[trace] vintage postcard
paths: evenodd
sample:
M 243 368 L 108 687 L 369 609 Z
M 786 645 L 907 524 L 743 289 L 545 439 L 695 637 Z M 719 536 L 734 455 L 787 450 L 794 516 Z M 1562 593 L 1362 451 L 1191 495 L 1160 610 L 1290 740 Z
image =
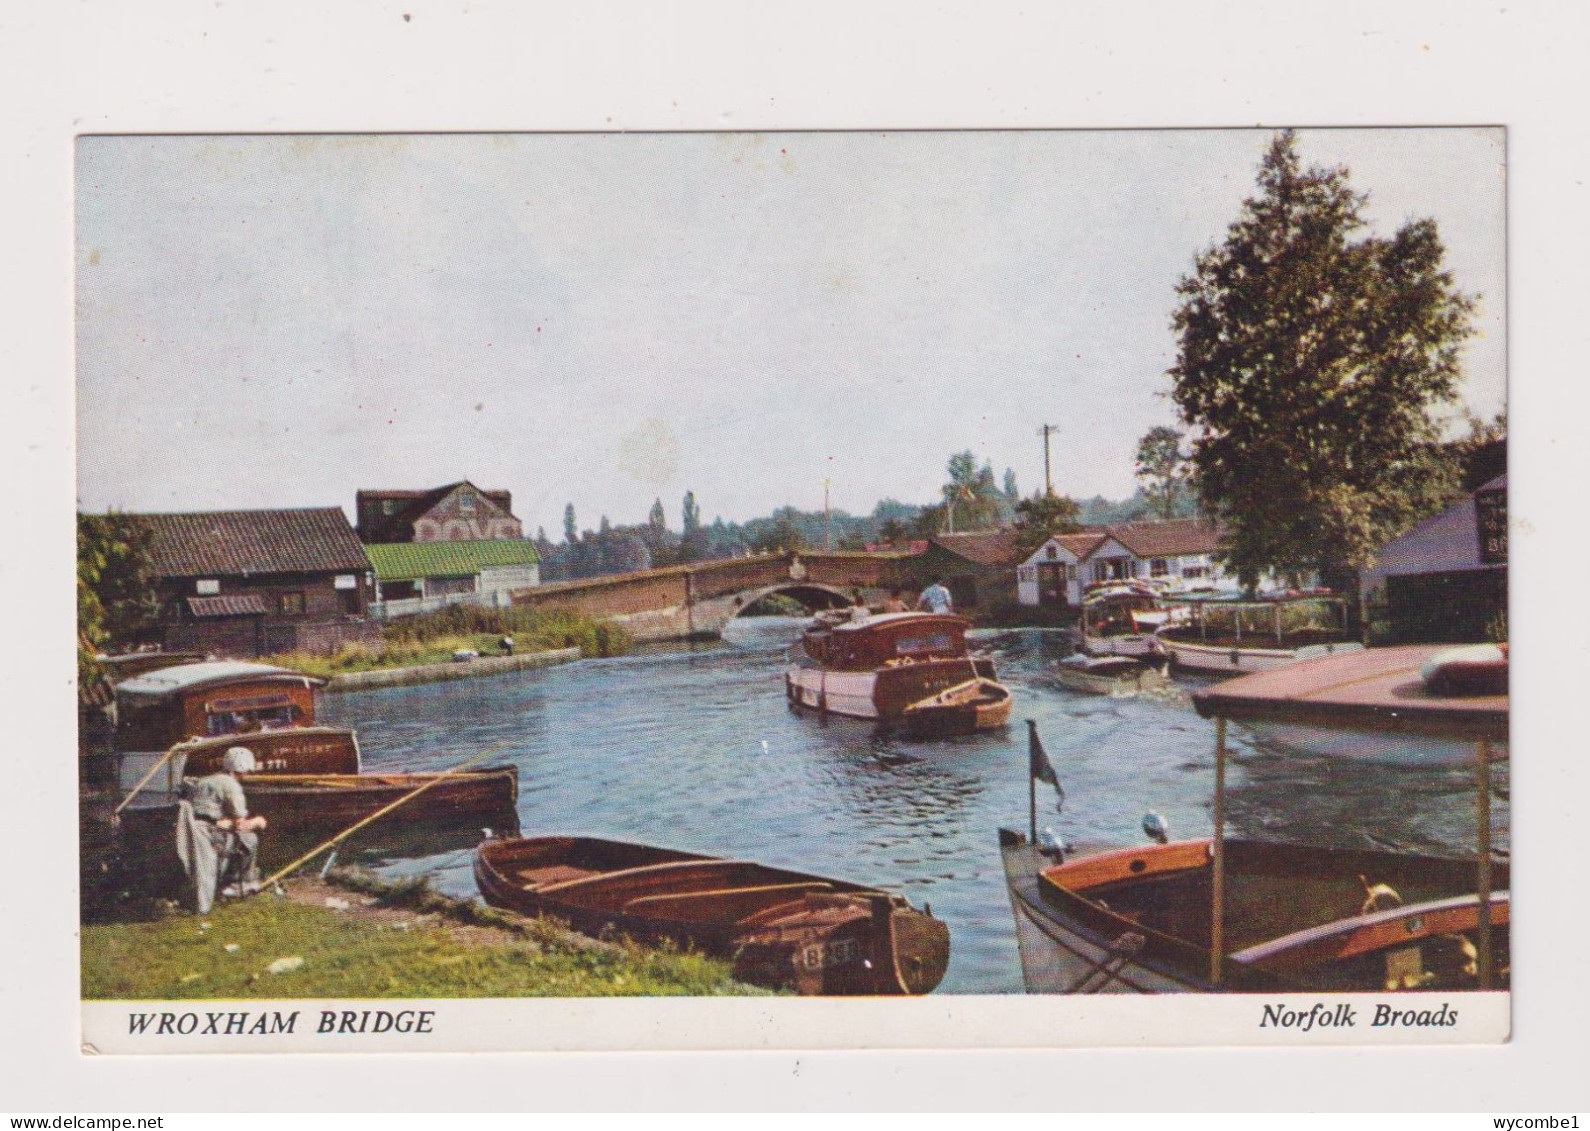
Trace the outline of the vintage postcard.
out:
M 79 729 L 82 1040 L 95 1053 L 1503 1042 L 1511 1027 L 1505 131 L 1447 128 L 1075 131 L 84 136 L 76 144 Z

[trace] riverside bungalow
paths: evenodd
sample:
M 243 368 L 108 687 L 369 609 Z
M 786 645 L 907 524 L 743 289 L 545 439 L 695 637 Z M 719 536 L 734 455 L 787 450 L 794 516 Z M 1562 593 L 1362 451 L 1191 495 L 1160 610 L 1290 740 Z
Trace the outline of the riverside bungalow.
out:
M 1087 586 L 1097 582 L 1138 578 L 1163 582 L 1170 591 L 1216 587 L 1233 584 L 1214 558 L 1220 535 L 1219 525 L 1199 518 L 1124 523 L 1050 537 L 1022 562 L 1017 569 L 1018 601 L 1027 606 L 1077 606 Z
M 166 651 L 188 650 L 239 659 L 296 651 L 331 653 L 350 643 L 378 642 L 380 627 L 370 620 L 368 607 L 373 594 L 373 577 L 367 557 L 340 507 L 158 514 L 141 515 L 152 531 L 151 560 L 159 604 L 158 635 Z
M 383 618 L 430 611 L 451 604 L 466 603 L 501 607 L 511 604 L 510 592 L 539 585 L 539 557 L 533 542 L 520 539 L 489 539 L 485 540 L 378 543 L 364 547 L 374 567 L 376 592 L 373 614 Z

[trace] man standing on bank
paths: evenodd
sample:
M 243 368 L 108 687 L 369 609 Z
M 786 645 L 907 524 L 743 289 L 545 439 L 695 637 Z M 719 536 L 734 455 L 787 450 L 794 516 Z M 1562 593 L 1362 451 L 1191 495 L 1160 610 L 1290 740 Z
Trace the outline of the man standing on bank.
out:
M 952 593 L 942 584 L 941 578 L 934 578 L 932 584 L 923 591 L 918 602 L 918 609 L 924 610 L 937 614 L 947 614 L 951 612 L 953 607 Z

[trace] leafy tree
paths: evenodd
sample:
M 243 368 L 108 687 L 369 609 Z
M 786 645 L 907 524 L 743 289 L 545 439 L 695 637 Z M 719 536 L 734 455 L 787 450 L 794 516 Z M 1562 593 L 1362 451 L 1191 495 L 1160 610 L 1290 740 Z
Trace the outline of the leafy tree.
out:
M 648 525 L 655 530 L 666 530 L 666 516 L 660 498 L 656 498 L 648 516 Z
M 1046 495 L 1041 492 L 1018 502 L 1015 507 L 1016 514 L 1015 525 L 1017 551 L 1020 559 L 1028 557 L 1053 534 L 1070 533 L 1080 529 L 1080 507 L 1074 499 L 1061 495 Z
M 79 514 L 77 520 L 77 600 L 80 679 L 91 677 L 95 672 L 94 655 L 108 645 L 132 643 L 154 624 L 160 607 L 155 589 L 151 549 L 154 532 L 141 517 L 113 512 L 103 515 Z
M 908 533 L 906 527 L 898 518 L 888 518 L 882 523 L 879 533 L 882 540 L 891 544 L 895 544 L 906 539 Z
M 1435 408 L 1456 399 L 1461 344 L 1472 332 L 1473 298 L 1455 291 L 1434 221 L 1409 220 L 1390 239 L 1361 235 L 1365 197 L 1350 188 L 1347 169 L 1301 168 L 1293 134 L 1277 134 L 1259 168 L 1258 187 L 1221 243 L 1203 252 L 1177 288 L 1181 303 L 1172 320 L 1180 342 L 1172 393 L 1183 420 L 1197 429 L 1191 460 L 1202 509 L 1227 525 L 1223 557 L 1250 589 L 1269 568 L 1294 575 L 1336 564 L 1364 565 L 1379 546 L 1440 505 L 1454 477 L 1450 458 L 1439 448 Z
M 1135 473 L 1148 500 L 1150 512 L 1157 518 L 1170 519 L 1177 516 L 1189 469 L 1188 457 L 1182 448 L 1183 433 L 1168 427 L 1157 425 L 1140 438 L 1136 454 Z
M 953 513 L 953 524 L 957 533 L 995 526 L 1002 521 L 1008 505 L 996 484 L 991 464 L 985 461 L 979 468 L 974 454 L 968 450 L 951 456 L 946 467 L 948 482 L 942 487 L 944 526 L 947 530 L 949 516 Z M 930 533 L 939 533 L 940 529 L 936 526 Z
M 1004 474 L 1003 485 L 1003 491 L 1005 495 L 1013 504 L 1018 501 L 1020 497 L 1014 470 L 1007 467 Z
M 687 491 L 684 497 L 682 507 L 682 532 L 687 536 L 701 528 L 701 515 L 700 508 L 695 498 L 693 491 Z
M 574 506 L 572 502 L 566 505 L 563 522 L 566 542 L 572 546 L 577 543 L 579 535 Z

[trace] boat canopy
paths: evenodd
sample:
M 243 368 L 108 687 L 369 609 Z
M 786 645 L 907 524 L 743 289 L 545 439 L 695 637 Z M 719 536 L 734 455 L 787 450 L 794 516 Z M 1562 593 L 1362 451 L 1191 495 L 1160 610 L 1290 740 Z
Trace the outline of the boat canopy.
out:
M 1509 696 L 1452 697 L 1430 694 L 1419 674 L 1421 667 L 1434 655 L 1451 647 L 1446 645 L 1411 645 L 1338 653 L 1239 678 L 1194 692 L 1193 704 L 1202 717 L 1250 721 L 1267 721 L 1341 729 L 1506 741 L 1508 736 Z
M 203 688 L 210 688 L 238 682 L 291 682 L 316 687 L 325 681 L 289 669 L 272 665 L 235 661 L 210 661 L 163 668 L 140 675 L 116 685 L 115 692 L 119 698 L 157 700 L 181 695 Z

